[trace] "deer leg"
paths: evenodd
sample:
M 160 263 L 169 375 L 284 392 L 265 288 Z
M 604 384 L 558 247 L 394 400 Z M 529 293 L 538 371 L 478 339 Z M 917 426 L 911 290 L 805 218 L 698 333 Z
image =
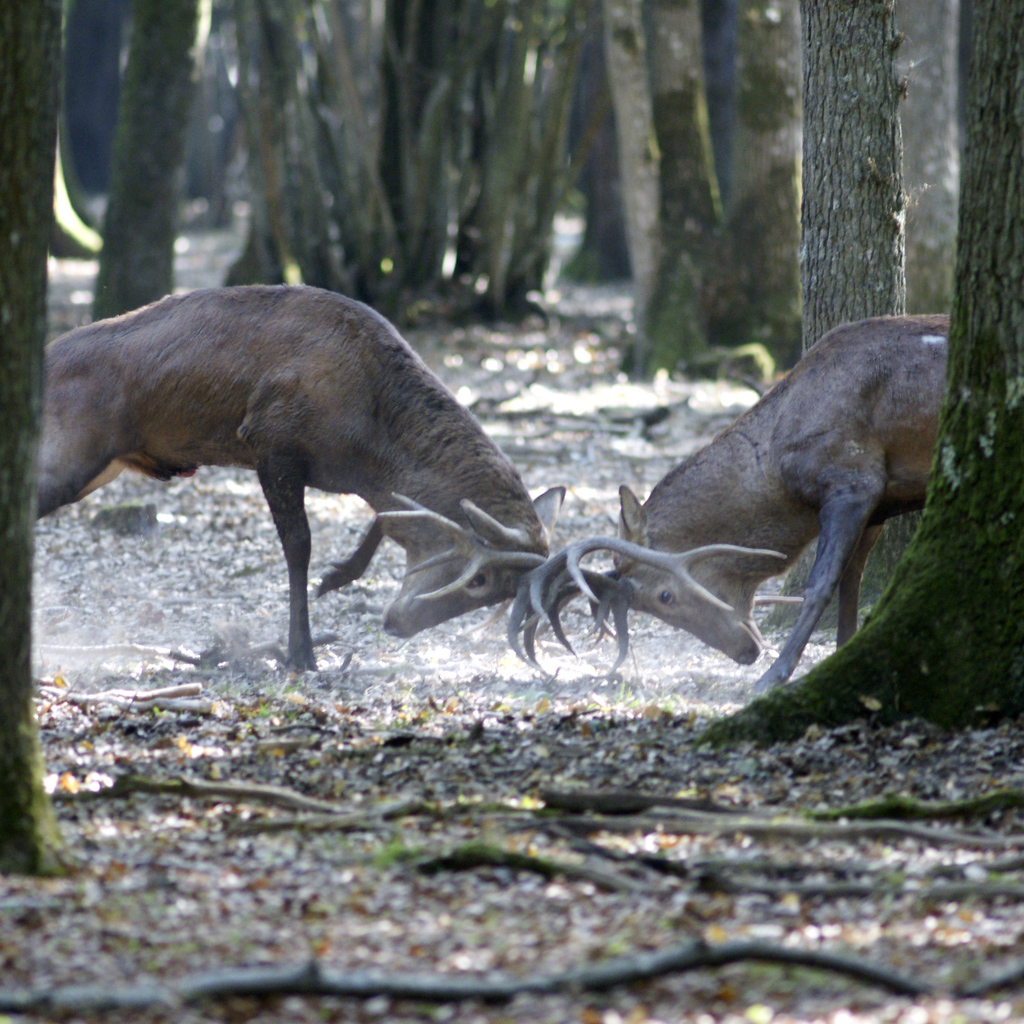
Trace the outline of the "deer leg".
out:
M 313 652 L 308 613 L 308 571 L 311 549 L 311 537 L 304 506 L 304 479 L 297 461 L 287 458 L 271 458 L 261 462 L 257 467 L 258 476 L 282 544 L 288 569 L 290 602 L 288 654 L 287 659 L 289 666 L 301 670 L 316 670 L 316 664 Z
M 865 528 L 847 564 L 839 583 L 839 599 L 837 641 L 837 647 L 847 642 L 857 630 L 857 621 L 861 578 L 868 557 L 883 529 L 880 525 Z
M 342 587 L 362 576 L 383 538 L 383 531 L 375 517 L 356 549 L 349 557 L 342 562 L 334 563 L 331 569 L 323 576 L 317 591 L 318 598 L 331 591 Z
M 876 505 L 879 494 L 877 488 L 873 486 L 850 493 L 849 489 L 841 495 L 826 500 L 819 513 L 820 531 L 817 553 L 808 581 L 801 610 L 793 629 L 778 658 L 755 684 L 755 693 L 762 693 L 783 683 L 791 676 L 811 634 L 834 591 Z

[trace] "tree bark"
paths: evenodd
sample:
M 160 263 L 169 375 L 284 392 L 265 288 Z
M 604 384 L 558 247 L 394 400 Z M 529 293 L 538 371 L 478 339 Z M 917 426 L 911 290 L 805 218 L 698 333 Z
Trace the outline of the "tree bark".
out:
M 899 26 L 905 37 L 900 64 L 906 69 L 907 95 L 902 112 L 904 147 L 904 177 L 909 198 L 906 233 L 906 304 L 908 313 L 947 312 L 951 303 L 959 184 L 958 112 L 958 46 L 959 0 L 900 0 L 898 11 Z
M 901 175 L 902 141 L 897 106 L 901 90 L 894 62 L 899 40 L 893 16 L 894 0 L 802 0 L 801 11 L 804 62 L 803 73 L 804 126 L 801 271 L 803 304 L 803 347 L 805 351 L 827 331 L 841 323 L 872 316 L 902 313 L 905 305 L 904 250 L 905 201 Z
M 615 117 L 627 237 L 633 281 L 636 350 L 633 362 L 638 371 L 647 364 L 649 351 L 645 336 L 648 311 L 661 258 L 660 209 L 660 155 L 656 146 L 644 33 L 639 0 L 604 0 L 603 7 L 607 67 Z
M 707 350 L 707 338 L 701 310 L 702 283 L 713 239 L 721 220 L 721 205 L 714 168 L 703 74 L 701 9 L 697 0 L 654 0 L 649 11 L 653 124 L 659 152 L 661 254 L 645 327 L 651 353 L 646 369 L 671 368 Z
M 173 291 L 173 263 L 186 129 L 194 89 L 192 48 L 195 42 L 199 0 L 134 0 L 130 50 L 122 91 L 111 173 L 111 181 L 93 310 L 95 319 L 113 316 L 155 300 Z
M 1024 463 L 1024 309 L 1024 144 L 1020 130 L 1024 120 L 1024 0 L 977 0 L 963 182 L 960 204 L 955 289 L 949 344 L 949 390 L 940 420 L 938 446 L 921 527 L 867 626 L 846 645 L 797 684 L 773 694 L 711 730 L 709 739 L 746 738 L 767 741 L 798 736 L 811 722 L 833 726 L 870 714 L 882 722 L 916 714 L 947 728 L 963 728 L 1024 711 L 1024 500 L 1021 489 Z
M 618 146 L 609 90 L 603 38 L 598 36 L 586 45 L 581 60 L 580 73 L 570 130 L 570 145 L 584 144 L 589 150 L 577 185 L 585 201 L 585 229 L 579 248 L 561 272 L 567 279 L 589 283 L 601 283 L 628 279 L 630 271 L 623 212 L 624 204 L 618 162 Z M 593 141 L 588 145 L 586 137 L 589 132 Z
M 60 839 L 50 805 L 42 786 L 42 764 L 32 705 L 31 642 L 32 529 L 35 517 L 34 477 L 41 402 L 42 355 L 46 321 L 46 252 L 51 230 L 61 23 L 61 0 L 7 0 L 0 8 L 0 175 L 0 312 L 0 501 L 0 805 L 0 872 L 40 873 L 56 870 Z
M 718 313 L 716 337 L 726 344 L 763 343 L 783 369 L 794 365 L 801 353 L 800 271 L 799 265 L 800 223 L 801 72 L 799 0 L 742 0 L 739 19 L 737 66 L 738 87 L 736 133 L 733 142 L 732 196 L 728 214 L 728 230 L 734 281 L 726 293 L 731 296 L 731 308 Z

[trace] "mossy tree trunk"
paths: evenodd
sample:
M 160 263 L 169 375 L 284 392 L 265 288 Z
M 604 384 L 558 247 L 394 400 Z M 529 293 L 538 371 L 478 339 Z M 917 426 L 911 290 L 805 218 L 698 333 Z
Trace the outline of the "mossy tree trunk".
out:
M 653 126 L 659 153 L 659 214 L 661 225 L 661 248 L 654 288 L 645 323 L 650 356 L 644 369 L 673 368 L 707 350 L 707 339 L 701 307 L 702 282 L 715 234 L 721 223 L 721 206 L 712 150 L 703 72 L 701 11 L 699 0 L 655 0 L 649 5 L 651 86 Z
M 803 347 L 806 352 L 825 332 L 842 323 L 872 316 L 903 313 L 905 301 L 904 238 L 905 201 L 901 175 L 902 143 L 898 106 L 900 87 L 894 59 L 900 42 L 894 18 L 894 0 L 804 0 L 801 4 L 804 120 L 803 145 L 802 246 Z
M 913 714 L 954 729 L 1024 712 L 1024 445 L 1024 309 L 1019 298 L 1024 292 L 1024 82 L 1024 0 L 977 0 L 949 357 L 949 384 L 922 525 L 868 624 L 851 641 L 794 686 L 776 692 L 710 730 L 709 738 L 770 740 L 797 737 L 811 722 L 832 726 L 870 715 L 884 723 Z
M 782 369 L 794 365 L 801 353 L 800 271 L 798 257 L 800 238 L 800 156 L 801 122 L 800 21 L 798 0 L 741 0 L 738 25 L 736 130 L 734 140 L 731 196 L 726 216 L 732 287 L 722 290 L 728 298 L 728 307 L 711 311 L 717 341 L 726 344 L 763 343 Z
M 959 184 L 959 155 L 957 121 L 958 99 L 958 44 L 959 0 L 899 0 L 899 26 L 907 39 L 900 51 L 901 65 L 906 68 L 907 94 L 902 111 L 904 146 L 904 178 L 909 199 L 906 233 L 906 303 L 908 313 L 947 312 L 951 303 Z
M 173 291 L 173 264 L 186 130 L 194 88 L 194 47 L 198 18 L 198 0 L 134 0 L 129 56 L 121 96 L 111 172 L 111 180 L 93 308 L 94 319 L 113 316 L 155 300 Z
M 51 230 L 61 23 L 61 0 L 6 0 L 0 7 L 0 166 L 0 302 L 0 496 L 0 816 L 0 872 L 38 873 L 55 870 L 60 841 L 52 811 L 42 786 L 42 764 L 32 706 L 31 615 L 32 529 L 35 517 L 34 471 L 41 403 L 42 356 L 46 321 L 46 254 Z

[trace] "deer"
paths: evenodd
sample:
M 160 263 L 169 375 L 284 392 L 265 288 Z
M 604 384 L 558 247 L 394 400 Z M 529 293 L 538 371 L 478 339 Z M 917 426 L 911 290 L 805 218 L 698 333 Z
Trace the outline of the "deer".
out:
M 289 584 L 288 666 L 298 670 L 315 670 L 307 596 L 311 540 L 304 499 L 306 487 L 361 496 L 377 513 L 355 552 L 323 575 L 317 597 L 360 578 L 386 535 L 405 549 L 406 569 L 400 592 L 384 609 L 384 629 L 403 638 L 472 610 L 511 599 L 524 572 L 543 563 L 565 490 L 556 486 L 532 500 L 517 470 L 386 318 L 360 302 L 315 287 L 279 285 L 208 289 L 170 296 L 124 315 L 76 328 L 52 342 L 45 350 L 43 418 L 38 461 L 37 518 L 77 501 L 129 469 L 162 481 L 193 475 L 201 465 L 255 469 L 283 548 Z
M 577 540 L 523 577 L 509 618 L 509 640 L 516 653 L 536 666 L 533 641 L 539 616 L 546 614 L 558 638 L 572 651 L 557 619 L 562 604 L 579 592 L 590 598 L 600 627 L 609 613 L 614 616 L 620 650 L 614 673 L 628 652 L 627 610 L 643 611 L 686 631 L 743 665 L 754 663 L 766 645 L 751 614 L 762 582 L 789 569 L 817 536 L 818 545 L 796 622 L 778 657 L 754 684 L 758 694 L 788 682 L 820 617 L 838 587 L 838 646 L 856 632 L 860 581 L 867 558 L 887 519 L 923 507 L 946 385 L 948 318 L 945 314 L 872 318 L 842 325 L 825 334 L 777 384 L 708 445 L 665 474 L 643 504 L 627 486 L 620 488 L 619 537 Z M 581 558 L 598 549 L 612 552 L 615 567 L 608 575 L 581 568 Z M 524 628 L 525 653 L 518 640 Z

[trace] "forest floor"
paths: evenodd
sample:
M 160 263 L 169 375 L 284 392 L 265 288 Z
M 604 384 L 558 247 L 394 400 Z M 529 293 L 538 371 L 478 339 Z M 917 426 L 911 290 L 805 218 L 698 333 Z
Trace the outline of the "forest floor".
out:
M 771 655 L 746 668 L 666 625 L 634 617 L 630 658 L 611 679 L 615 642 L 588 640 L 584 606 L 564 616 L 578 659 L 547 638 L 538 644 L 543 674 L 518 661 L 506 645 L 504 621 L 480 612 L 403 641 L 383 633 L 380 612 L 401 581 L 403 554 L 388 541 L 361 580 L 312 604 L 312 633 L 336 635 L 318 651 L 319 672 L 296 674 L 279 668 L 272 654 L 285 638 L 288 594 L 282 553 L 254 473 L 207 468 L 166 485 L 128 475 L 37 525 L 35 631 L 42 743 L 61 828 L 76 867 L 60 879 L 0 878 L 0 1016 L 15 989 L 51 994 L 49 1015 L 71 1020 L 248 1021 L 726 1022 L 1006 1021 L 1024 1019 L 1022 982 L 971 996 L 969 986 L 1024 961 L 1024 840 L 1018 796 L 1024 792 L 1024 733 L 1018 724 L 952 735 L 920 723 L 810 731 L 797 743 L 714 751 L 695 742 L 705 722 L 743 706 Z M 509 455 L 534 493 L 559 483 L 569 488 L 554 544 L 614 530 L 621 482 L 645 496 L 657 480 L 757 398 L 733 382 L 627 382 L 616 369 L 629 333 L 630 304 L 621 290 L 567 288 L 546 298 L 550 315 L 520 325 L 423 326 L 405 335 Z M 325 973 L 380 972 L 363 997 L 294 994 L 300 983 L 246 973 L 232 995 L 175 1005 L 196 975 L 227 968 L 298 967 L 314 959 Z M 436 999 L 407 984 L 408 976 L 523 981 L 622 962 L 647 978 L 602 988 L 577 975 L 557 989 L 496 1001 Z M 355 546 L 372 513 L 358 498 L 308 492 L 314 578 Z M 53 334 L 85 320 L 94 267 L 62 260 L 50 265 Z M 182 286 L 216 283 L 232 240 L 192 235 L 177 260 Z M 157 528 L 145 536 L 121 536 L 93 521 L 99 510 L 125 501 L 154 504 Z M 96 1002 L 148 981 L 164 985 L 162 1007 L 108 1010 Z M 895 796 L 911 799 L 924 820 L 853 816 L 853 804 Z M 687 971 L 629 957 L 671 950 L 724 962 Z M 871 982 L 813 957 L 848 956 L 890 973 Z M 828 631 L 814 635 L 800 672 L 833 649 Z M 141 691 L 177 688 L 148 705 Z M 618 807 L 597 805 L 592 791 L 618 799 Z M 786 634 L 763 625 L 775 648 Z

